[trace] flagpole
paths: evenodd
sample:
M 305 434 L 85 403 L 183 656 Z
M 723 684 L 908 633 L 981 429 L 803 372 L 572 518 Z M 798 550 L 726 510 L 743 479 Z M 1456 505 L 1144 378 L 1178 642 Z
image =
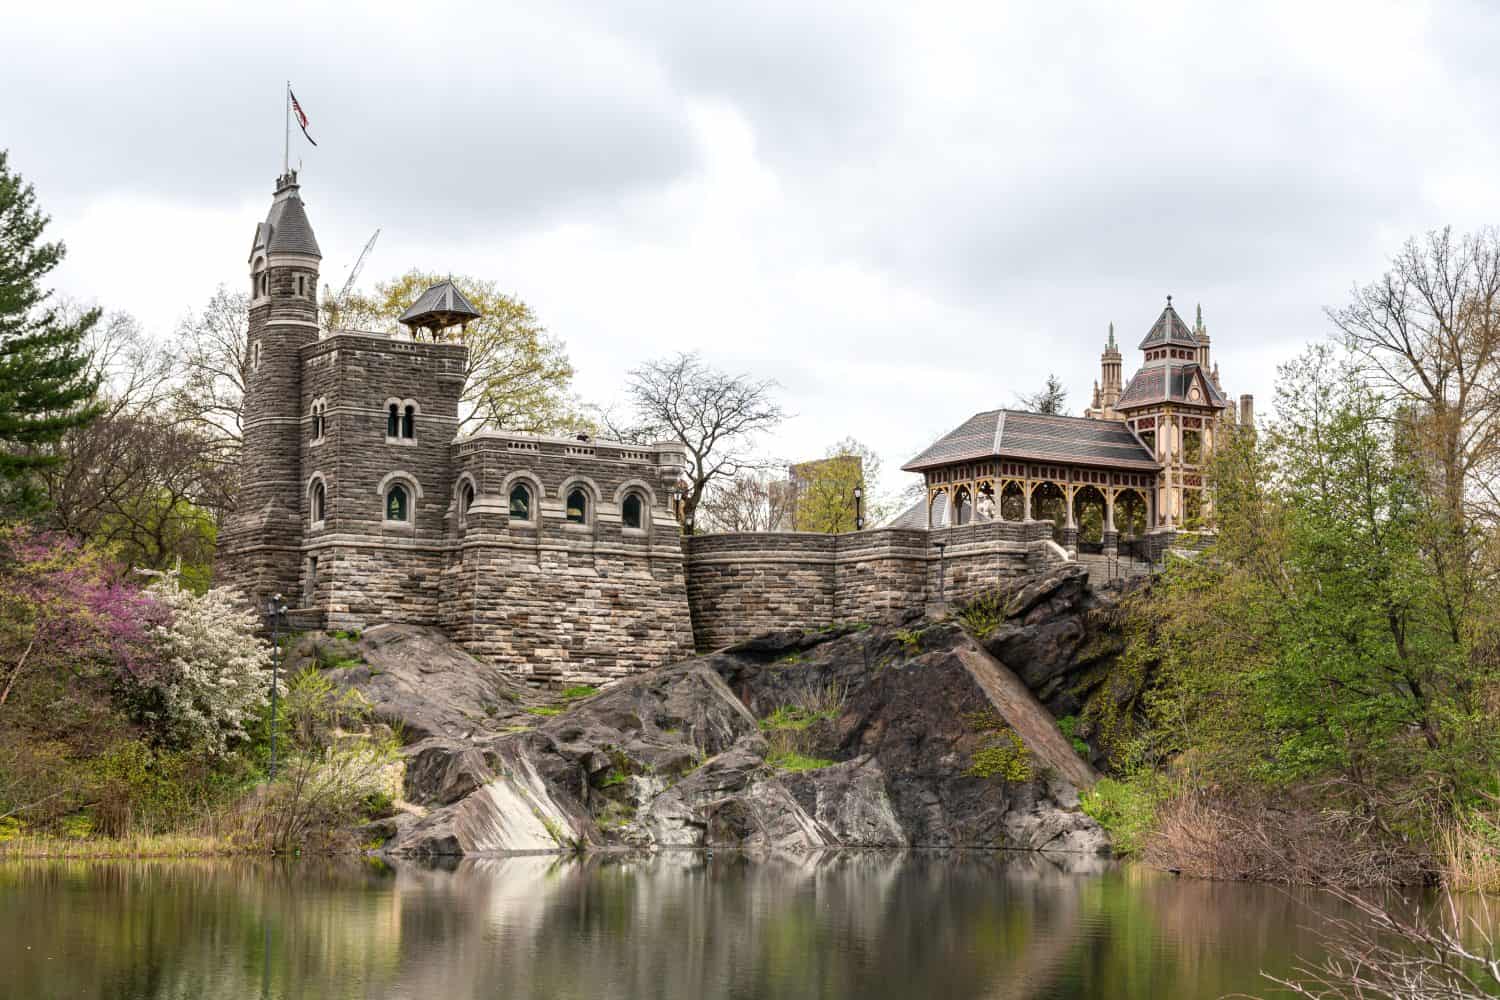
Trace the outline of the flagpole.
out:
M 284 153 L 283 176 L 289 173 L 289 139 L 290 117 L 290 88 L 288 79 L 283 97 L 284 111 Z

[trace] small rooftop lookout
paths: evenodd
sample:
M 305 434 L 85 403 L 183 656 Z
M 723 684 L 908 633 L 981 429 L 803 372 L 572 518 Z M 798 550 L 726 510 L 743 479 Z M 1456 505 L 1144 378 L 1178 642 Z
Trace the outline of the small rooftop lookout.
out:
M 481 313 L 471 304 L 451 280 L 444 280 L 434 285 L 426 291 L 397 318 L 400 324 L 406 327 L 414 338 L 419 330 L 427 330 L 434 341 L 443 339 L 443 331 L 459 325 L 461 332 L 465 332 L 469 323 L 481 317 Z

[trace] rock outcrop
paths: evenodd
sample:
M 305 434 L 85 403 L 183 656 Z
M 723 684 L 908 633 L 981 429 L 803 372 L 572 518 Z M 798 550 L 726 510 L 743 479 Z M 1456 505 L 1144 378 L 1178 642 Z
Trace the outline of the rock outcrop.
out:
M 369 696 L 384 719 L 409 733 L 404 796 L 411 808 L 385 825 L 388 852 L 419 856 L 607 848 L 718 847 L 766 851 L 800 851 L 847 847 L 968 847 L 1099 853 L 1109 848 L 1102 830 L 1078 809 L 1078 792 L 1097 777 L 1023 678 L 1039 677 L 1044 693 L 1060 704 L 1075 696 L 1061 679 L 1078 676 L 1089 629 L 1081 623 L 1096 602 L 1079 576 L 1065 568 L 1008 595 L 1003 614 L 982 643 L 954 622 L 926 623 L 905 631 L 849 625 L 815 631 L 775 633 L 619 682 L 602 693 L 549 705 L 421 629 L 373 630 L 353 640 L 336 674 Z M 1021 655 L 1041 657 L 1046 663 L 1016 662 Z

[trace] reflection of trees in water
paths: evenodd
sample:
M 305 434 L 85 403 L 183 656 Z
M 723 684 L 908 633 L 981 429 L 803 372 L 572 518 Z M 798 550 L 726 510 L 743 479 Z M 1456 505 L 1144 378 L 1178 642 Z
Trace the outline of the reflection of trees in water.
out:
M 268 968 L 273 984 L 337 982 L 351 968 L 372 982 L 390 982 L 400 970 L 400 901 L 392 892 L 394 880 L 376 868 L 348 863 L 331 866 L 314 862 L 295 864 L 207 861 L 21 862 L 0 864 L 0 982 L 26 996 L 93 996 L 126 998 L 259 997 Z M 264 953 L 268 930 L 272 951 L 269 964 Z
M 607 856 L 578 861 L 544 856 L 464 862 L 446 870 L 403 865 L 393 875 L 358 866 L 278 865 L 216 862 L 0 866 L 0 965 L 19 994 L 164 998 L 261 996 L 267 967 L 270 996 L 341 997 L 862 997 L 1112 997 L 1209 996 L 1262 989 L 1257 970 L 1289 966 L 1293 952 L 1313 947 L 1300 928 L 1312 922 L 1297 900 L 1274 888 L 1175 880 L 1137 869 L 1109 869 L 1095 859 L 1050 860 L 1036 856 L 978 852 L 852 853 L 752 861 L 737 855 L 682 852 L 649 857 Z M 1092 866 L 1092 872 L 1069 873 L 1069 864 Z

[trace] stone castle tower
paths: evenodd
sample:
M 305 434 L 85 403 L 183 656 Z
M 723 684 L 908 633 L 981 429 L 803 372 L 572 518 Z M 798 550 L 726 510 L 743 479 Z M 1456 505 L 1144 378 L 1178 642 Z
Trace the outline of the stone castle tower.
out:
M 220 535 L 218 576 L 264 610 L 267 598 L 280 593 L 303 627 L 363 628 L 388 623 L 439 627 L 472 650 L 531 681 L 602 682 L 672 658 L 692 649 L 680 533 L 672 505 L 687 458 L 679 443 L 630 444 L 489 430 L 462 433 L 461 407 L 469 350 L 453 331 L 483 318 L 449 280 L 428 289 L 398 318 L 406 333 L 320 329 L 316 296 L 321 255 L 293 172 L 278 179 L 269 214 L 256 228 L 249 263 L 252 291 L 247 330 L 240 501 Z
M 321 253 L 300 196 L 295 170 L 277 178 L 273 201 L 265 221 L 257 224 L 249 257 L 250 299 L 242 423 L 243 455 L 239 500 L 219 542 L 225 569 L 260 607 L 271 594 L 295 595 L 300 577 L 301 445 L 302 349 L 318 340 L 317 291 Z

